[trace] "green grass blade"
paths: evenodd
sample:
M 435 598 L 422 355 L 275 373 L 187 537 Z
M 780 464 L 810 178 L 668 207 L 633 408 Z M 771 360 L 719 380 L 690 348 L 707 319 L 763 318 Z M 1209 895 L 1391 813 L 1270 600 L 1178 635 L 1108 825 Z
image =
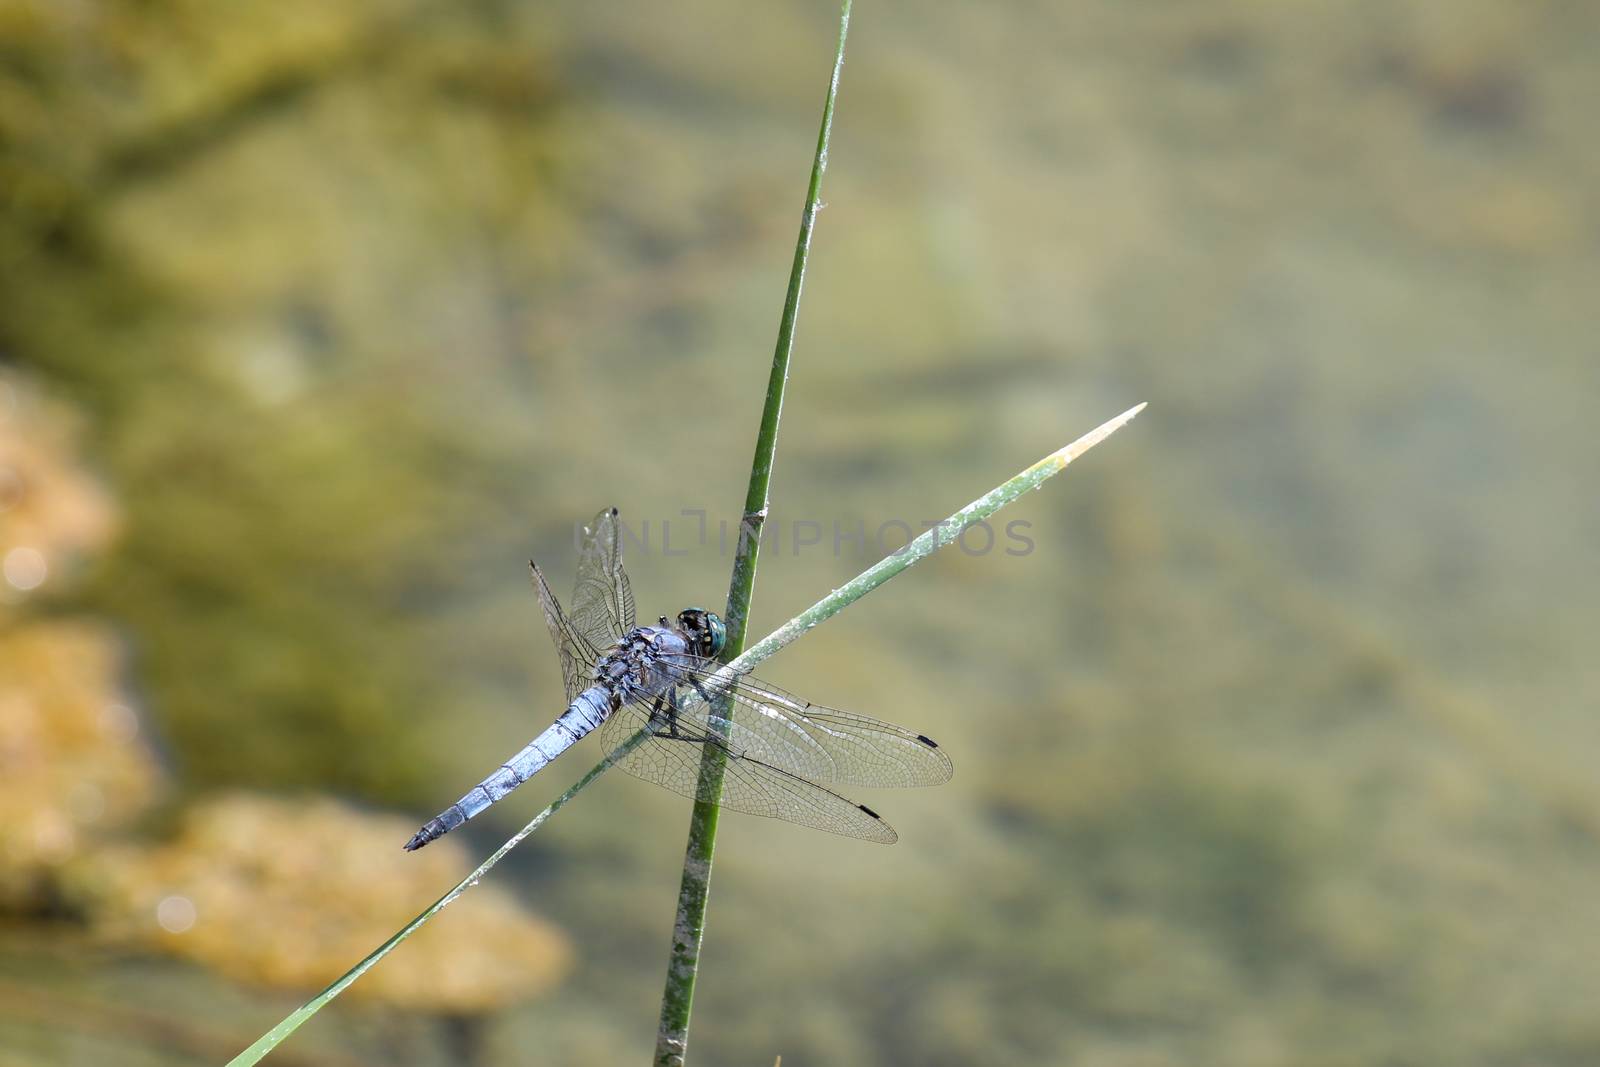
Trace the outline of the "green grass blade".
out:
M 777 435 L 797 325 L 797 315 L 816 218 L 821 205 L 821 182 L 826 169 L 835 104 L 844 58 L 851 8 L 850 0 L 843 0 L 835 60 L 827 90 L 802 218 L 791 268 L 747 490 L 725 619 L 728 629 L 728 648 L 742 647 L 753 588 L 761 531 L 768 512 L 770 481 L 774 462 Z
M 716 676 L 725 680 L 747 672 L 825 620 L 956 539 L 964 531 L 1040 485 L 1119 429 L 1145 408 L 1143 403 L 1112 419 L 1036 463 L 959 510 L 828 595 L 729 661 Z M 697 802 L 680 890 L 679 909 L 674 931 L 674 950 L 654 1063 L 680 1067 L 686 1059 L 688 1011 L 691 1003 L 704 917 L 717 808 Z M 668 1006 L 681 1013 L 682 1029 L 668 1029 Z M 705 821 L 700 818 L 703 808 L 710 808 Z M 722 766 L 720 759 L 716 767 L 719 782 Z
M 1044 482 L 1137 415 L 1145 407 L 1142 403 L 1048 456 L 965 507 L 825 597 L 747 649 L 723 668 L 717 677 L 730 677 L 749 671 L 817 625 L 959 536 L 960 531 L 984 519 Z M 649 736 L 642 729 L 603 759 L 460 882 L 357 965 L 231 1060 L 226 1067 L 251 1067 L 416 930 L 478 881 L 516 846 L 569 801 Z
M 1131 420 L 1147 406 L 1143 402 L 1047 456 L 954 513 L 907 544 L 829 594 L 745 650 L 718 673 L 717 678 L 724 679 L 747 673 L 801 636 L 900 573 L 956 540 L 962 531 L 986 519 L 1005 506 L 1038 487 Z
M 835 103 L 843 64 L 851 10 L 851 0 L 843 0 L 835 59 L 826 94 L 816 147 L 751 468 L 725 616 L 728 633 L 723 655 L 728 660 L 743 651 L 763 526 L 768 512 L 770 483 L 783 400 L 796 329 L 798 309 L 827 160 Z M 668 969 L 663 992 L 654 1060 L 661 1067 L 677 1067 L 685 1060 L 694 988 L 698 969 L 720 806 L 713 801 L 697 800 L 693 807 L 682 873 Z M 724 770 L 724 750 L 715 746 L 704 746 L 697 795 L 720 797 Z M 726 719 L 726 709 L 714 719 Z

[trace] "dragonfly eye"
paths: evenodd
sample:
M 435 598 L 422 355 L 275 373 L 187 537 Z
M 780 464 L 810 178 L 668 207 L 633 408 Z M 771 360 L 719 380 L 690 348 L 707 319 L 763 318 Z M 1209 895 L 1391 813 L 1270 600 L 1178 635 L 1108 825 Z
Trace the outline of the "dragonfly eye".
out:
M 705 612 L 705 619 L 707 632 L 705 638 L 708 650 L 706 656 L 713 657 L 719 656 L 726 644 L 726 627 L 719 616 L 711 612 Z
M 698 608 L 689 608 L 681 612 L 678 617 L 678 626 L 692 638 L 699 654 L 706 657 L 714 657 L 720 654 L 726 643 L 726 629 L 722 620 L 714 613 Z

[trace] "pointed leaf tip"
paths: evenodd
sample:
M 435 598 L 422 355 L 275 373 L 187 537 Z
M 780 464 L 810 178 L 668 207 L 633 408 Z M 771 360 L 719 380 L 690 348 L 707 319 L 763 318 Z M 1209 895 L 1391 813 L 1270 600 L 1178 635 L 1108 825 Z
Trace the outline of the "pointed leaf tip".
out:
M 1130 421 L 1148 406 L 1147 401 L 1142 403 L 1105 422 L 1059 451 L 1055 456 L 1070 462 L 1100 443 Z

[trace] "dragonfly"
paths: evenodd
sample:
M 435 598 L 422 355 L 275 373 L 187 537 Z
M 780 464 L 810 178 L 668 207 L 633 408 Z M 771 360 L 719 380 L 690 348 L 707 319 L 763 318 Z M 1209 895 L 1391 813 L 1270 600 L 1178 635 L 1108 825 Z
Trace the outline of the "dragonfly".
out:
M 693 799 L 716 802 L 729 809 L 884 844 L 893 844 L 899 835 L 877 812 L 842 795 L 835 788 L 934 786 L 950 780 L 954 767 L 945 752 L 928 736 L 872 718 L 816 705 L 747 675 L 730 675 L 718 659 L 727 642 L 726 625 L 716 613 L 692 606 L 654 625 L 636 626 L 634 598 L 622 562 L 622 537 L 617 508 L 603 510 L 585 529 L 570 612 L 564 612 L 536 564 L 530 563 L 533 583 L 557 651 L 569 706 L 547 729 L 438 816 L 428 821 L 404 847 L 411 852 L 455 829 L 507 795 L 592 731 L 611 752 L 644 731 L 647 736 L 615 764 L 628 773 Z M 701 760 L 708 746 L 722 750 L 724 769 L 721 792 L 714 794 L 700 778 Z

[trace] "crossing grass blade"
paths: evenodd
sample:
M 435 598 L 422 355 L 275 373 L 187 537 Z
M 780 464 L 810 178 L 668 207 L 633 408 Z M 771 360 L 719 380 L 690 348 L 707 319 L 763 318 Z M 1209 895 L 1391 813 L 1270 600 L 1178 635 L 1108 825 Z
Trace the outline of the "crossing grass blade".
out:
M 852 579 L 752 645 L 719 672 L 718 678 L 747 672 L 885 582 L 954 541 L 962 530 L 983 520 L 1058 473 L 1136 416 L 1146 405 L 1140 404 L 1047 456 L 959 510 L 900 549 Z M 648 736 L 642 730 L 610 753 L 487 858 L 482 864 L 354 967 L 284 1019 L 228 1063 L 227 1067 L 251 1067 L 441 910 L 475 884 L 508 853 Z
M 720 679 L 745 673 L 845 607 L 958 537 L 960 533 L 1044 482 L 1137 415 L 1145 407 L 1142 403 L 1039 461 L 947 518 L 746 649 L 745 640 L 762 527 L 768 511 L 770 479 L 806 264 L 817 213 L 851 10 L 850 0 L 843 0 L 837 48 L 829 85 L 756 445 L 725 617 L 728 633 Z M 685 1059 L 719 811 L 717 804 L 700 800 L 694 804 L 679 893 L 679 904 L 655 1050 L 655 1062 L 663 1067 L 681 1067 Z M 228 1067 L 248 1067 L 261 1059 L 403 941 L 484 876 L 522 840 L 650 735 L 642 729 L 616 748 L 461 881 L 339 979 L 297 1009 L 228 1063 Z M 721 748 L 705 745 L 700 777 L 719 792 L 723 768 Z

